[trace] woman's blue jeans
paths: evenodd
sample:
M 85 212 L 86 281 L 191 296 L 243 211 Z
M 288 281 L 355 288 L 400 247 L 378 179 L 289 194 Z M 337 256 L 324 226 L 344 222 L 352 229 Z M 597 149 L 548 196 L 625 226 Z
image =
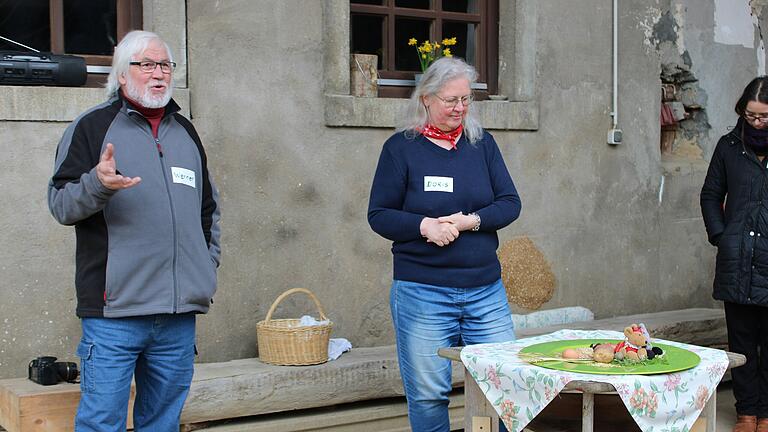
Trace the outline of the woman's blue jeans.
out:
M 449 394 L 451 390 L 451 361 L 437 356 L 438 348 L 474 344 L 511 341 L 515 339 L 513 325 L 504 287 L 501 280 L 489 285 L 470 288 L 443 287 L 398 280 L 394 280 L 391 289 L 390 305 L 394 323 L 399 364 L 408 405 L 409 421 L 414 432 L 449 432 L 450 428 L 448 412 Z
M 134 405 L 134 430 L 138 432 L 146 431 L 159 432 L 178 432 L 180 415 L 192 380 L 195 351 L 195 314 L 180 314 L 117 318 L 82 318 L 82 338 L 76 352 L 81 359 L 81 397 L 75 420 L 76 432 L 95 431 L 125 431 L 128 405 L 132 378 L 135 374 L 136 394 Z

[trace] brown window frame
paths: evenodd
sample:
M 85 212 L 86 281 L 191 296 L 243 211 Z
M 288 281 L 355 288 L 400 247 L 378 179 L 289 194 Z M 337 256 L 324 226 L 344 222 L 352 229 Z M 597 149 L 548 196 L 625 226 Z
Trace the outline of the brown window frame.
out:
M 444 0 L 431 0 L 431 9 L 419 9 L 399 7 L 395 6 L 395 0 L 383 0 L 381 5 L 360 4 L 350 0 L 350 19 L 354 14 L 383 17 L 382 33 L 383 49 L 382 69 L 378 71 L 379 77 L 389 79 L 414 79 L 414 71 L 395 71 L 395 23 L 397 17 L 414 18 L 431 21 L 430 40 L 441 40 L 445 36 L 441 34 L 443 21 L 472 23 L 477 26 L 477 38 L 476 43 L 478 82 L 487 84 L 487 90 L 475 91 L 479 99 L 485 99 L 488 94 L 496 94 L 498 87 L 498 32 L 499 0 L 478 0 L 479 8 L 478 13 L 463 13 L 442 11 L 442 5 Z M 379 97 L 408 97 L 413 87 L 379 86 Z
M 85 59 L 87 66 L 110 66 L 112 62 L 112 55 L 96 55 L 65 51 L 64 30 L 64 0 L 49 0 L 49 18 L 51 39 L 50 52 L 54 54 L 63 54 L 76 55 Z M 116 0 L 116 10 L 117 40 L 121 40 L 131 30 L 143 28 L 143 11 L 142 0 Z M 104 73 L 88 73 L 85 87 L 101 87 L 106 81 L 108 76 Z
M 77 55 L 85 58 L 88 65 L 94 65 L 107 66 L 111 65 L 112 56 L 102 55 L 80 54 L 75 52 L 65 52 L 64 33 L 64 0 L 49 0 L 49 6 L 51 37 L 51 52 L 54 54 L 66 54 Z M 128 32 L 134 29 L 141 29 L 143 24 L 142 13 L 143 15 L 142 0 L 116 0 L 117 40 L 121 40 Z

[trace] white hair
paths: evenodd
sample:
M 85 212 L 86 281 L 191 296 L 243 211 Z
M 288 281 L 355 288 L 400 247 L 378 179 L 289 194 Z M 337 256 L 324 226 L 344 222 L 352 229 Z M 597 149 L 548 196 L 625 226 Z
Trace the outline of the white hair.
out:
M 169 58 L 169 61 L 173 62 L 173 54 L 168 44 L 156 34 L 152 32 L 138 30 L 134 30 L 126 34 L 115 49 L 113 56 L 111 70 L 107 80 L 106 88 L 107 98 L 111 98 L 116 93 L 120 87 L 118 78 L 125 75 L 130 67 L 130 62 L 140 59 L 134 59 L 133 56 L 140 54 L 146 50 L 152 42 L 156 41 L 162 44 L 165 48 Z
M 431 64 L 415 88 L 409 100 L 402 120 L 397 128 L 397 132 L 405 132 L 406 136 L 413 137 L 417 136 L 419 132 L 428 122 L 428 114 L 423 102 L 423 96 L 434 95 L 440 91 L 447 82 L 459 78 L 466 78 L 469 82 L 470 86 L 476 82 L 478 74 L 474 67 L 459 58 L 453 57 L 442 57 Z M 483 130 L 475 115 L 472 105 L 468 105 L 466 114 L 463 119 L 463 132 L 470 143 L 474 144 L 482 138 Z

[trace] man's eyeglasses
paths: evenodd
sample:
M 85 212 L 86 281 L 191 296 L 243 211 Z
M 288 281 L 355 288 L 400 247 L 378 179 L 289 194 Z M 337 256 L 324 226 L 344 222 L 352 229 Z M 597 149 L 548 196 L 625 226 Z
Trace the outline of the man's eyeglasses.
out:
M 166 74 L 170 74 L 174 70 L 176 66 L 176 62 L 170 62 L 138 61 L 134 61 L 129 63 L 130 65 L 139 66 L 141 71 L 147 73 L 151 73 L 155 71 L 158 65 L 162 72 Z
M 748 111 L 744 113 L 744 118 L 751 122 L 768 123 L 768 114 L 764 113 L 758 114 L 752 113 Z
M 434 96 L 441 100 L 446 108 L 454 108 L 460 103 L 465 107 L 470 105 L 474 101 L 474 96 L 471 94 L 461 97 L 453 97 L 445 99 L 436 94 Z

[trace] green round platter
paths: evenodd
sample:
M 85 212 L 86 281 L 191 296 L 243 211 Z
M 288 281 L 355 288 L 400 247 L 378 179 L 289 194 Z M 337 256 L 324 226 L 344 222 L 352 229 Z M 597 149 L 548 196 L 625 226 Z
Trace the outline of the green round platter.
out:
M 555 360 L 540 361 L 531 364 L 545 368 L 570 372 L 606 375 L 640 375 L 663 374 L 681 371 L 695 367 L 700 363 L 700 357 L 695 353 L 685 349 L 660 343 L 652 344 L 664 350 L 663 357 L 634 364 L 621 363 L 623 364 L 614 363 L 602 365 L 593 362 L 587 363 L 573 363 Z M 573 340 L 564 340 L 539 343 L 522 348 L 519 353 L 536 354 L 546 357 L 559 357 L 564 350 L 570 348 L 584 348 L 596 343 L 605 343 L 618 344 L 621 340 L 601 339 L 577 339 Z

